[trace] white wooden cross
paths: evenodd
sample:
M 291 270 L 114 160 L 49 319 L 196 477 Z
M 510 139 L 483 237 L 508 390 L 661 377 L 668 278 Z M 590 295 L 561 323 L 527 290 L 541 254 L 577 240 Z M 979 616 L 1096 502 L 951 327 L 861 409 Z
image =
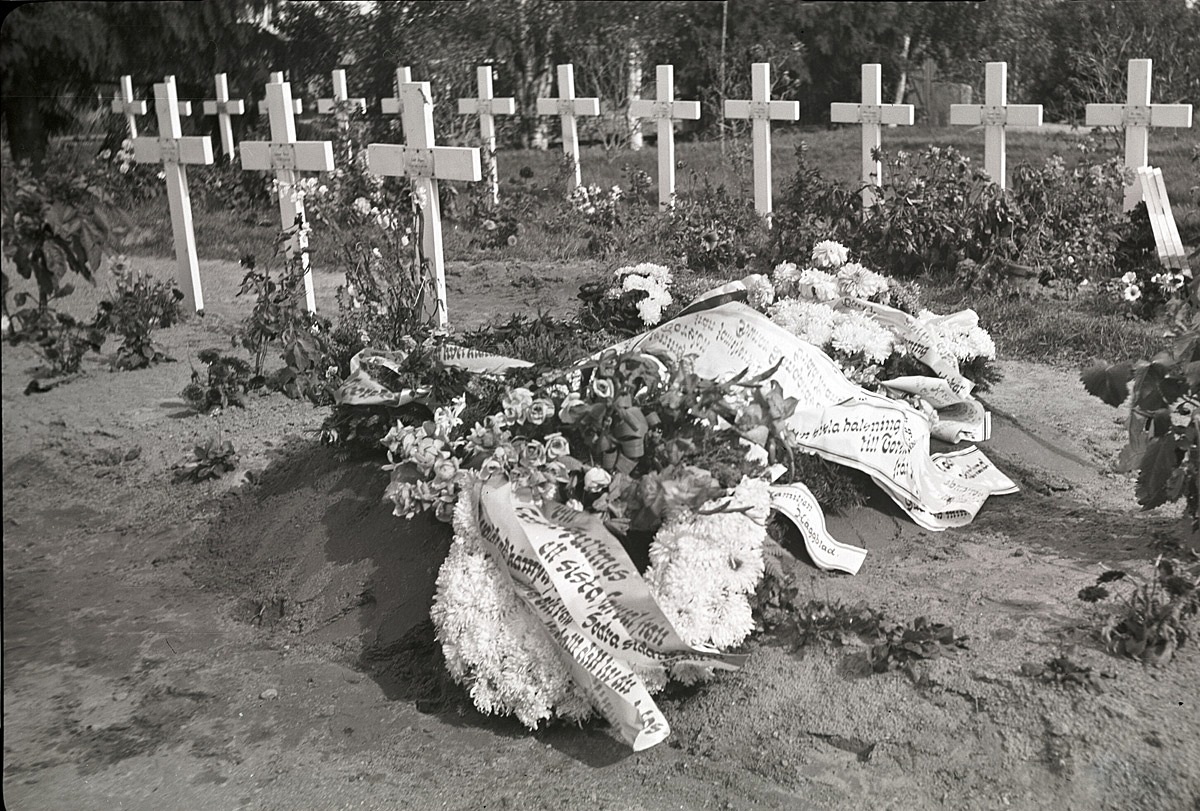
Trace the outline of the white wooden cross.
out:
M 242 99 L 230 99 L 226 73 L 215 74 L 216 99 L 203 101 L 203 110 L 206 115 L 217 115 L 223 153 L 227 159 L 232 160 L 234 153 L 234 145 L 231 116 L 239 116 L 244 114 L 246 108 Z
M 349 125 L 349 111 L 342 104 L 347 103 L 362 112 L 366 110 L 366 98 L 349 98 L 348 93 L 345 69 L 332 70 L 332 85 L 333 89 L 332 98 L 318 100 L 318 112 L 322 114 L 335 114 L 340 129 L 347 129 Z
M 573 71 L 573 64 L 557 65 L 557 75 L 559 98 L 537 98 L 536 103 L 537 115 L 558 115 L 561 120 L 563 150 L 574 162 L 574 173 L 571 179 L 571 189 L 577 188 L 581 183 L 581 174 L 576 116 L 598 116 L 600 112 L 599 107 L 599 99 L 595 97 L 577 98 L 575 94 Z
M 629 115 L 635 118 L 651 118 L 656 120 L 657 133 L 659 203 L 660 211 L 665 211 L 674 204 L 675 182 L 675 168 L 674 119 L 700 119 L 700 106 L 698 101 L 678 101 L 674 100 L 673 65 L 658 65 L 656 71 L 656 100 L 637 99 L 629 103 Z
M 480 120 L 481 137 L 487 169 L 487 178 L 490 185 L 493 205 L 498 204 L 499 194 L 498 174 L 496 158 L 495 115 L 514 115 L 516 110 L 515 101 L 512 97 L 497 98 L 493 97 L 493 81 L 492 68 L 488 66 L 477 67 L 478 98 L 459 98 L 458 109 L 460 115 L 478 115 Z
M 294 115 L 301 115 L 303 111 L 303 105 L 301 99 L 297 97 L 292 97 L 292 104 Z M 284 72 L 270 72 L 270 83 L 277 83 L 285 83 Z
M 881 147 L 881 124 L 911 126 L 914 122 L 914 106 L 907 104 L 883 104 L 882 96 L 881 64 L 863 64 L 861 68 L 861 104 L 835 102 L 831 104 L 831 123 L 860 123 L 862 131 L 862 199 L 864 207 L 869 207 L 874 199 L 874 188 L 880 186 L 882 181 L 882 164 L 874 158 L 872 153 Z
M 1189 268 L 1187 258 L 1169 201 L 1161 169 L 1145 166 L 1137 168 L 1137 177 L 1140 185 L 1141 195 L 1147 206 L 1147 212 L 1155 239 L 1159 260 L 1164 267 L 1182 270 Z
M 430 82 L 402 83 L 399 89 L 407 144 L 368 144 L 367 171 L 384 176 L 406 176 L 411 180 L 414 204 L 421 210 L 421 244 L 424 258 L 433 274 L 437 299 L 437 325 L 444 326 L 447 322 L 445 275 L 438 190 L 438 179 L 476 181 L 482 180 L 479 148 L 435 146 Z
M 1152 59 L 1130 59 L 1128 65 L 1127 104 L 1087 104 L 1086 109 L 1086 125 L 1091 126 L 1119 126 L 1125 129 L 1125 165 L 1132 173 L 1148 163 L 1148 127 L 1173 127 L 1190 128 L 1192 124 L 1192 104 L 1150 104 L 1151 90 Z M 1136 206 L 1140 198 L 1140 186 L 1136 182 L 1126 187 L 1123 209 L 1127 211 Z
M 771 161 L 770 120 L 797 121 L 800 114 L 798 102 L 790 101 L 770 100 L 770 63 L 753 63 L 752 68 L 752 100 L 725 100 L 724 105 L 724 114 L 726 118 L 752 119 L 755 201 L 757 212 L 766 218 L 769 227 L 773 207 Z
M 381 99 L 381 112 L 386 115 L 399 115 L 402 111 L 402 89 L 404 85 L 412 82 L 411 67 L 398 67 L 396 73 L 397 96 L 395 97 Z
M 1007 103 L 1007 62 L 990 62 L 986 64 L 985 101 L 983 105 L 952 104 L 950 108 L 950 124 L 974 126 L 983 125 L 985 129 L 985 171 L 1001 189 L 1006 188 L 1006 126 L 1041 126 L 1043 122 L 1042 105 Z
M 204 307 L 185 164 L 213 164 L 213 154 L 211 141 L 208 136 L 196 137 L 182 137 L 176 88 L 173 77 L 167 77 L 165 82 L 155 84 L 155 109 L 159 130 L 157 137 L 146 136 L 135 138 L 133 142 L 135 160 L 144 163 L 162 163 L 168 191 L 177 266 L 176 275 L 179 285 L 197 313 Z
M 132 79 L 130 75 L 122 75 L 121 80 L 121 90 L 119 95 L 112 100 L 111 107 L 113 112 L 125 116 L 130 133 L 130 138 L 138 138 L 138 133 L 136 121 L 137 116 L 147 114 L 147 101 L 134 99 L 133 94 Z
M 297 141 L 293 106 L 288 82 L 272 82 L 265 87 L 272 139 L 268 142 L 241 142 L 241 160 L 243 169 L 259 171 L 274 170 L 278 189 L 281 222 L 284 230 L 295 228 L 289 247 L 290 256 L 299 256 L 304 275 L 306 302 L 309 312 L 316 312 L 316 306 L 307 247 L 307 237 L 304 232 L 305 214 L 302 196 L 296 193 L 297 171 L 331 171 L 334 165 L 331 141 Z
M 176 104 L 180 116 L 189 117 L 192 115 L 192 106 L 190 100 L 180 100 L 176 95 Z M 166 81 L 174 85 L 175 83 L 175 77 L 171 75 L 166 77 Z

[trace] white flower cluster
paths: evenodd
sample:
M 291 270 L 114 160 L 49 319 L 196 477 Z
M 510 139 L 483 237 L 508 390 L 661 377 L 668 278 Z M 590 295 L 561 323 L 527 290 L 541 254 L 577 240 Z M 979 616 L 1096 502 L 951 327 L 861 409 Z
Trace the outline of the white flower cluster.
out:
M 972 310 L 968 309 L 946 316 L 939 316 L 927 310 L 920 311 L 917 318 L 931 333 L 935 340 L 935 347 L 945 358 L 953 358 L 960 362 L 967 361 L 979 357 L 994 360 L 996 356 L 996 347 L 991 335 L 978 324 L 978 315 Z
M 585 186 L 581 185 L 575 187 L 567 196 L 567 200 L 576 211 L 587 217 L 595 216 L 602 209 L 615 207 L 616 203 L 623 197 L 623 192 L 619 186 L 614 185 L 606 192 L 596 185 Z
M 573 679 L 549 633 L 516 593 L 509 578 L 485 551 L 476 521 L 474 488 L 466 488 L 454 511 L 455 540 L 440 569 L 431 615 L 452 678 L 468 688 L 475 706 L 486 714 L 512 714 L 531 729 L 555 715 L 579 722 L 593 712 L 589 700 Z
M 770 496 L 767 482 L 759 479 L 743 478 L 726 504 L 710 502 L 703 510 L 724 510 L 707 514 L 684 512 L 668 521 L 658 532 L 649 550 L 651 565 L 644 575 L 652 593 L 684 641 L 692 645 L 711 645 L 725 650 L 744 641 L 754 628 L 749 600 L 764 573 L 763 544 L 766 534 L 765 523 L 770 511 Z M 682 680 L 694 679 L 703 672 L 703 668 L 674 668 L 671 675 Z
M 672 280 L 671 271 L 664 266 L 650 263 L 642 263 L 635 266 L 628 266 L 617 269 L 613 274 L 620 282 L 620 286 L 612 288 L 618 298 L 621 293 L 640 290 L 647 295 L 636 303 L 640 319 L 648 326 L 654 326 L 661 321 L 664 308 L 673 303 L 673 298 L 669 290 Z
M 892 334 L 866 314 L 854 311 L 840 312 L 823 303 L 796 298 L 781 299 L 768 310 L 768 315 L 773 322 L 805 341 L 826 350 L 833 349 L 847 355 L 861 354 L 868 363 L 882 364 L 890 357 L 895 347 Z
M 777 265 L 771 276 L 775 291 L 780 298 L 789 297 L 803 298 L 819 302 L 830 301 L 840 297 L 847 297 L 876 300 L 889 290 L 890 284 L 888 278 L 868 269 L 861 264 L 848 262 L 848 249 L 836 242 L 825 241 L 815 244 L 811 258 L 812 266 L 802 270 L 793 262 L 785 262 Z

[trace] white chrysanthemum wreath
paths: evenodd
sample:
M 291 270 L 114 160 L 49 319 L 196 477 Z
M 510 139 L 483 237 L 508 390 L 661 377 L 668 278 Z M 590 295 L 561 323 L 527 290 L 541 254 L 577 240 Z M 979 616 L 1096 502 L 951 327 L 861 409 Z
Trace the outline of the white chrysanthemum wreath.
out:
M 509 579 L 484 548 L 476 517 L 476 487 L 463 487 L 454 510 L 454 542 L 439 572 L 431 616 L 452 678 L 467 689 L 477 709 L 488 714 L 513 714 L 531 730 L 553 717 L 580 722 L 594 711 L 584 691 L 578 686 L 551 635 L 516 593 Z M 682 638 L 691 645 L 711 645 L 726 650 L 743 642 L 754 628 L 749 599 L 763 576 L 765 524 L 770 508 L 768 483 L 746 477 L 728 498 L 708 503 L 698 512 L 684 511 L 668 519 L 649 548 L 652 564 L 645 574 L 650 590 Z M 684 664 L 672 667 L 670 676 L 688 684 L 711 675 L 711 668 Z M 658 692 L 666 685 L 665 673 L 638 671 L 650 692 Z

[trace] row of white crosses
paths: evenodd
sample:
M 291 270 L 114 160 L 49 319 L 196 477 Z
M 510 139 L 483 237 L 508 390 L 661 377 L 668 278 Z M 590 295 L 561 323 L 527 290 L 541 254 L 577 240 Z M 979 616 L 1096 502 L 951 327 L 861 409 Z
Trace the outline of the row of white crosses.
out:
M 400 82 L 399 87 L 403 128 L 408 145 L 372 144 L 368 146 L 368 170 L 380 175 L 407 176 L 412 180 L 414 203 L 420 207 L 423 254 L 435 281 L 438 325 L 447 324 L 445 280 L 437 179 L 479 181 L 481 177 L 479 150 L 474 148 L 437 147 L 434 141 L 430 83 Z M 302 263 L 307 309 L 315 313 L 316 303 L 307 248 L 303 195 L 298 193 L 297 172 L 332 171 L 334 163 L 330 141 L 297 141 L 294 116 L 297 111 L 288 83 L 276 72 L 265 90 L 271 130 L 271 141 L 241 143 L 242 169 L 275 172 L 282 227 L 292 232 L 288 251 Z M 173 76 L 155 85 L 155 104 L 160 136 L 134 138 L 135 160 L 163 164 L 168 188 L 177 263 L 177 279 L 196 312 L 204 307 L 184 164 L 211 164 L 214 158 L 209 137 L 181 137 L 180 108 Z M 131 85 L 123 90 L 125 102 L 132 102 Z

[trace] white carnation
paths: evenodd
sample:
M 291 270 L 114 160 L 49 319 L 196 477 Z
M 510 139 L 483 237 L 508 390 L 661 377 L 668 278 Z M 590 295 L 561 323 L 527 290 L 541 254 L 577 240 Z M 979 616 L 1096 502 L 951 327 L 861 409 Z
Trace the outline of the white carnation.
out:
M 893 352 L 893 339 L 890 333 L 866 314 L 858 312 L 841 313 L 832 330 L 831 341 L 833 348 L 848 355 L 859 353 L 869 362 L 883 364 Z
M 848 259 L 848 249 L 843 245 L 833 240 L 824 240 L 816 243 L 813 248 L 811 258 L 812 263 L 819 268 L 837 268 L 846 263 Z
M 762 311 L 775 300 L 776 292 L 771 282 L 764 274 L 752 274 L 743 278 L 741 282 L 748 292 L 748 304 L 755 309 Z
M 831 339 L 833 327 L 837 319 L 837 313 L 827 305 L 798 299 L 786 299 L 776 303 L 767 312 L 773 322 L 805 341 L 819 347 L 825 347 Z
M 857 263 L 850 263 L 839 269 L 837 273 L 837 283 L 841 295 L 856 298 L 869 299 L 887 291 L 889 286 L 888 280 L 880 274 L 874 272 Z
M 798 296 L 820 302 L 830 301 L 838 298 L 841 294 L 837 278 L 832 274 L 813 268 L 807 268 L 799 277 L 797 284 Z

